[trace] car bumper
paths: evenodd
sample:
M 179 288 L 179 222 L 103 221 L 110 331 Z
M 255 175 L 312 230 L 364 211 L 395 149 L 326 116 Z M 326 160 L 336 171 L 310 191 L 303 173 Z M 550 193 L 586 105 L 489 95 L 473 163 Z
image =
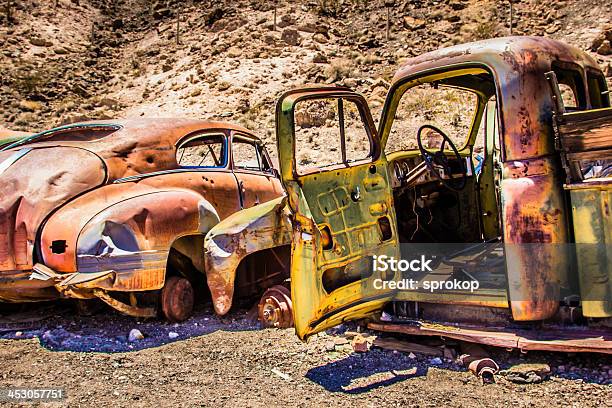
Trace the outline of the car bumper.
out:
M 5 270 L 0 272 L 0 302 L 9 302 L 14 303 L 44 301 L 58 299 L 60 295 L 54 286 L 52 281 L 45 281 L 30 279 L 33 270 Z

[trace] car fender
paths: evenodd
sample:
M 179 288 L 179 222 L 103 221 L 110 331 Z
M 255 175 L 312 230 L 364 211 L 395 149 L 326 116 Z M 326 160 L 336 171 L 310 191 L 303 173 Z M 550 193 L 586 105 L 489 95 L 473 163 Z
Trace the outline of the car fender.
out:
M 219 217 L 213 205 L 197 193 L 183 189 L 166 189 L 162 190 L 132 185 L 127 195 L 124 183 L 120 190 L 116 185 L 104 194 L 99 191 L 95 194 L 99 200 L 91 199 L 77 200 L 54 215 L 46 224 L 41 237 L 41 248 L 44 264 L 60 272 L 94 273 L 109 270 L 115 271 L 114 277 L 97 283 L 97 288 L 127 291 L 134 290 L 155 290 L 163 286 L 168 255 L 171 246 L 178 238 L 188 235 L 204 234 L 219 222 Z M 57 240 L 65 243 L 65 252 L 59 254 Z
M 249 255 L 262 250 L 291 244 L 291 226 L 290 213 L 286 203 L 286 197 L 282 196 L 262 204 L 236 212 L 216 225 L 207 233 L 204 243 L 204 258 L 207 282 L 212 296 L 213 305 L 216 313 L 220 315 L 226 314 L 231 307 L 234 293 L 234 283 L 237 269 L 241 261 Z

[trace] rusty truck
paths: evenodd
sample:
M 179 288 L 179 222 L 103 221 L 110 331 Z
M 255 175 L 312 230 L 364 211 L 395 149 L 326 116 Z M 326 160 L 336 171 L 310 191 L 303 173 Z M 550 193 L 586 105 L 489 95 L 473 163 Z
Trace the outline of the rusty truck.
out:
M 276 129 L 281 177 L 286 194 L 260 207 L 237 212 L 212 228 L 205 240 L 207 270 L 222 270 L 214 276 L 229 276 L 247 254 L 263 249 L 291 247 L 290 258 L 278 260 L 290 273 L 291 300 L 272 296 L 260 305 L 260 315 L 272 325 L 292 325 L 301 339 L 349 320 L 367 320 L 371 329 L 418 335 L 433 335 L 522 350 L 587 351 L 612 353 L 612 219 L 610 215 L 612 183 L 612 111 L 606 79 L 596 61 L 583 51 L 558 41 L 539 37 L 506 37 L 453 46 L 405 60 L 390 83 L 377 127 L 364 97 L 346 87 L 314 86 L 289 91 L 280 98 L 276 112 Z M 405 272 L 373 268 L 374 258 L 400 259 L 413 248 L 421 248 L 436 264 L 435 271 Z M 400 290 L 397 285 L 380 285 L 408 277 L 416 283 L 414 290 Z M 479 282 L 477 291 L 445 284 L 456 279 Z M 217 285 L 231 295 L 231 282 L 227 279 Z M 436 282 L 437 291 L 423 289 L 424 282 Z

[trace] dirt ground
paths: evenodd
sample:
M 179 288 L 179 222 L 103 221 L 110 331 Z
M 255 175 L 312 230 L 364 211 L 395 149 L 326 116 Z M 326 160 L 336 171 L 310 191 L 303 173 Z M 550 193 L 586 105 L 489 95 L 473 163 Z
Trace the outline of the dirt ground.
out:
M 452 360 L 437 361 L 433 358 L 373 348 L 367 353 L 353 353 L 342 333 L 357 330 L 355 326 L 341 326 L 302 343 L 291 330 L 261 329 L 249 317 L 247 311 L 237 311 L 224 318 L 215 317 L 207 306 L 200 306 L 194 317 L 179 325 L 152 320 L 143 322 L 108 311 L 87 317 L 74 315 L 72 310 L 63 306 L 42 306 L 24 314 L 28 323 L 11 323 L 4 317 L 0 338 L 0 387 L 58 387 L 66 390 L 68 406 L 245 406 L 251 407 L 322 406 L 413 406 L 426 407 L 449 406 L 582 406 L 593 407 L 612 406 L 612 358 L 604 356 L 539 353 L 520 354 L 497 349 L 493 355 L 502 368 L 518 363 L 549 363 L 553 376 L 540 384 L 516 384 L 499 375 L 496 384 L 482 385 L 481 381 Z M 129 331 L 135 328 L 142 332 L 145 338 L 131 343 L 127 338 Z

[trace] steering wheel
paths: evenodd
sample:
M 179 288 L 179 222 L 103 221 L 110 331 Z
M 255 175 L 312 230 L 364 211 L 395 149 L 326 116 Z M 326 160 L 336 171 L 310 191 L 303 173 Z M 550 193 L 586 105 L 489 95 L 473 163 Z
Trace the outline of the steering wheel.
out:
M 467 179 L 467 171 L 465 163 L 451 139 L 441 130 L 431 125 L 423 125 L 418 129 L 417 136 L 418 147 L 427 167 L 442 183 L 446 187 L 454 191 L 459 191 L 466 187 Z M 462 174 L 460 179 L 444 179 L 440 173 L 436 166 L 441 166 L 444 171 L 444 174 L 451 175 L 452 171 L 447 157 L 444 152 L 445 144 L 448 142 L 456 158 L 461 165 Z M 444 137 L 439 149 L 433 152 L 426 149 L 423 144 L 422 139 L 423 131 L 428 129 Z

